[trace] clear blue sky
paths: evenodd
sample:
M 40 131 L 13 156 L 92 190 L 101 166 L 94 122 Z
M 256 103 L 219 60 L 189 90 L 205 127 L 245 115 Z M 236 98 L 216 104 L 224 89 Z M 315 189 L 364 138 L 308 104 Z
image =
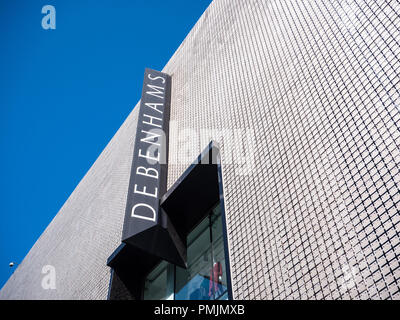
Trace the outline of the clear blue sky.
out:
M 11 275 L 10 261 L 21 262 L 39 236 L 50 222 L 140 98 L 144 67 L 161 70 L 212 0 L 20 0 L 0 0 L 0 168 L 1 172 L 0 189 L 0 288 Z M 56 9 L 56 30 L 44 30 L 41 25 L 43 5 L 52 4 Z

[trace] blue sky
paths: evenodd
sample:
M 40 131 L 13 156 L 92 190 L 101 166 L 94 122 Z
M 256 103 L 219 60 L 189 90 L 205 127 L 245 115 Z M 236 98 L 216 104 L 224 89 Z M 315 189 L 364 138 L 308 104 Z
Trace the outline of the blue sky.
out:
M 0 174 L 0 288 L 12 273 L 9 262 L 21 262 L 39 236 L 50 222 L 140 98 L 144 67 L 161 70 L 212 0 L 64 0 L 60 1 L 16 0 L 0 0 Z M 56 30 L 44 30 L 41 25 L 43 5 L 54 5 L 56 12 Z

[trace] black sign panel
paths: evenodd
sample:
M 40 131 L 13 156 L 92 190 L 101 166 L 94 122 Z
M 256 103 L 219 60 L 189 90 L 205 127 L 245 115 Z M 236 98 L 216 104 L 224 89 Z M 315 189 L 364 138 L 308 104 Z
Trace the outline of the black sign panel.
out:
M 144 231 L 157 225 L 159 220 L 159 200 L 166 190 L 166 162 L 168 142 L 167 140 L 168 130 L 170 94 L 170 77 L 166 74 L 156 71 L 150 69 L 146 69 L 145 73 L 139 112 L 131 173 L 122 239 L 125 242 L 134 236 Z
M 176 233 L 174 226 L 170 223 L 168 217 L 160 210 L 160 198 L 165 194 L 167 186 L 167 170 L 168 142 L 171 80 L 170 75 L 146 68 L 145 73 L 139 112 L 134 151 L 122 237 L 123 242 L 141 249 L 147 252 L 179 265 L 184 265 L 185 255 L 185 247 Z

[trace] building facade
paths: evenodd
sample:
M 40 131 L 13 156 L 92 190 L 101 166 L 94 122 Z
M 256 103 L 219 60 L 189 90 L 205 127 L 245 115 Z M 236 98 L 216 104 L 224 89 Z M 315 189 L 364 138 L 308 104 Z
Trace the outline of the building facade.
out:
M 172 79 L 170 115 L 167 188 L 170 189 L 211 141 L 218 143 L 223 194 L 226 243 L 224 247 L 229 263 L 228 273 L 233 299 L 400 299 L 400 5 L 398 1 L 344 1 L 312 0 L 308 1 L 214 0 L 163 69 Z M 135 108 L 0 292 L 0 299 L 109 299 L 111 270 L 106 261 L 120 244 L 129 184 L 138 113 Z M 54 266 L 56 289 L 43 289 L 46 266 Z

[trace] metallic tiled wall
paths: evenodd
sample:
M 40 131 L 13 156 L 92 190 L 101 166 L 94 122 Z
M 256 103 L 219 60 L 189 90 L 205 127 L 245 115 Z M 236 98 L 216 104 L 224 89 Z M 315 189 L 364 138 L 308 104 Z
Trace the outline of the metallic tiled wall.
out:
M 214 0 L 163 70 L 171 74 L 173 80 L 170 143 L 169 187 L 212 138 L 221 143 L 224 188 L 234 295 L 238 299 L 400 298 L 400 196 L 399 189 L 400 171 L 400 82 L 400 5 L 398 1 L 346 1 L 320 0 L 309 1 Z M 109 275 L 105 262 L 120 240 L 135 129 L 136 114 L 134 110 L 0 293 L 0 298 L 61 298 L 106 299 Z M 55 265 L 57 272 L 57 290 L 43 290 L 40 285 L 42 267 L 46 264 Z
M 208 143 L 191 132 L 204 128 L 221 130 L 212 137 L 222 144 L 224 185 L 231 257 L 233 290 L 236 298 L 252 299 L 377 298 L 400 299 L 400 192 L 400 153 L 400 77 L 400 5 L 398 1 L 272 1 L 215 0 L 164 69 L 173 76 L 172 103 L 172 142 L 169 158 L 179 164 L 170 165 L 169 186 L 173 183 L 187 165 L 178 161 L 182 156 L 191 159 Z M 251 169 L 245 174 L 239 168 L 244 164 L 234 157 L 245 154 Z

